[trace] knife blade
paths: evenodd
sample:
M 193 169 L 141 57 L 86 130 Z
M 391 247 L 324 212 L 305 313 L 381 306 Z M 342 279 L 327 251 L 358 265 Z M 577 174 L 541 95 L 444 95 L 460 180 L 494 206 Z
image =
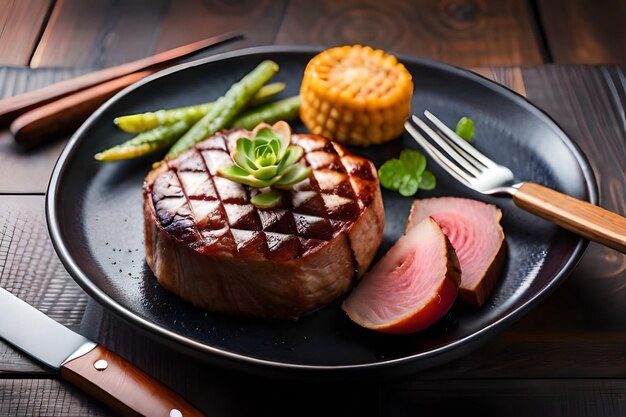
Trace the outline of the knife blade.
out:
M 4 289 L 0 287 L 0 337 L 30 356 L 50 367 L 59 371 L 63 378 L 106 404 L 121 416 L 130 416 L 195 417 L 204 415 L 188 403 L 181 397 L 137 368 L 129 362 L 98 344 L 76 333 L 60 324 Z

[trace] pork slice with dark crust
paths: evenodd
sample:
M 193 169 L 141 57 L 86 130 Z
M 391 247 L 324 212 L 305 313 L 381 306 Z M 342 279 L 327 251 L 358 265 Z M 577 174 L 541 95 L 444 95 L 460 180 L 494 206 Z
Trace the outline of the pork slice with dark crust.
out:
M 309 177 L 283 193 L 281 206 L 271 209 L 257 209 L 249 201 L 257 190 L 219 176 L 216 169 L 232 162 L 229 151 L 240 137 L 252 135 L 247 130 L 238 129 L 219 133 L 199 143 L 193 148 L 153 169 L 146 177 L 143 191 L 145 241 L 147 262 L 157 279 L 165 288 L 196 305 L 209 310 L 231 314 L 277 318 L 290 318 L 302 316 L 332 301 L 351 287 L 354 280 L 367 270 L 382 239 L 384 215 L 381 195 L 375 168 L 370 161 L 351 154 L 344 148 L 322 137 L 314 135 L 292 135 L 292 143 L 304 149 L 304 161 L 314 169 Z

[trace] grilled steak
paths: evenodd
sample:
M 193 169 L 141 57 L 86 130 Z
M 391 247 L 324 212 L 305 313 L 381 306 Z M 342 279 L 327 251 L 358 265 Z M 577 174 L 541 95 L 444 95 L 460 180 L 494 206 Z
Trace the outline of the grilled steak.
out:
M 304 148 L 304 158 L 314 171 L 309 177 L 283 193 L 282 206 L 271 209 L 258 209 L 250 203 L 250 198 L 257 190 L 219 176 L 217 169 L 232 162 L 229 152 L 241 136 L 251 137 L 249 131 L 240 129 L 219 133 L 199 143 L 193 148 L 153 169 L 145 179 L 143 198 L 145 239 L 147 263 L 161 284 L 169 290 L 196 305 L 216 312 L 276 318 L 290 318 L 304 315 L 330 302 L 350 288 L 354 280 L 366 271 L 382 239 L 384 220 L 382 200 L 375 168 L 370 161 L 351 154 L 343 147 L 320 136 L 304 134 L 292 135 L 292 143 Z

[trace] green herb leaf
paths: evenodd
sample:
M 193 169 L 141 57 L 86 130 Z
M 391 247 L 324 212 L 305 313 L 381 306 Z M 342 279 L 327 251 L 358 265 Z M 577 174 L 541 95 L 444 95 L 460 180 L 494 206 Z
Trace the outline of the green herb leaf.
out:
M 400 160 L 396 159 L 392 159 L 387 161 L 380 167 L 379 172 L 379 179 L 382 186 L 386 188 L 394 191 L 398 190 L 401 184 L 402 175 L 404 171 L 404 166 Z
M 466 117 L 462 117 L 458 122 L 455 129 L 456 134 L 465 140 L 469 142 L 473 138 L 475 133 L 474 122 L 470 118 Z
M 400 155 L 399 159 L 392 159 L 387 161 L 380 167 L 378 172 L 380 183 L 383 187 L 398 192 L 402 195 L 408 197 L 413 196 L 420 188 L 427 190 L 433 189 L 436 184 L 435 178 L 433 174 L 426 170 L 426 158 L 419 152 L 411 150 L 403 150 Z
M 436 179 L 434 175 L 431 171 L 425 170 L 422 175 L 421 179 L 419 183 L 419 188 L 425 190 L 431 190 L 435 188 L 436 186 Z
M 415 176 L 406 175 L 403 179 L 398 191 L 400 194 L 406 197 L 409 197 L 413 195 L 418 191 L 419 187 L 419 181 Z
M 426 166 L 426 159 L 424 155 L 419 152 L 414 151 L 410 150 L 402 150 L 399 158 L 402 163 L 407 171 L 415 175 L 419 175 L 425 170 Z

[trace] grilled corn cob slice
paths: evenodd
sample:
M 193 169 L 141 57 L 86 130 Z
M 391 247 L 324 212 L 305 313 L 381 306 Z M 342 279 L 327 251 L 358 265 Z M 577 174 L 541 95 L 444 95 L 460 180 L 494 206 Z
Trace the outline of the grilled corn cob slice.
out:
M 383 143 L 400 136 L 403 131 L 403 124 L 409 116 L 413 89 L 411 75 L 395 57 L 367 46 L 354 45 L 331 48 L 315 56 L 307 65 L 301 86 L 301 104 L 300 117 L 310 131 L 350 145 L 366 146 Z

